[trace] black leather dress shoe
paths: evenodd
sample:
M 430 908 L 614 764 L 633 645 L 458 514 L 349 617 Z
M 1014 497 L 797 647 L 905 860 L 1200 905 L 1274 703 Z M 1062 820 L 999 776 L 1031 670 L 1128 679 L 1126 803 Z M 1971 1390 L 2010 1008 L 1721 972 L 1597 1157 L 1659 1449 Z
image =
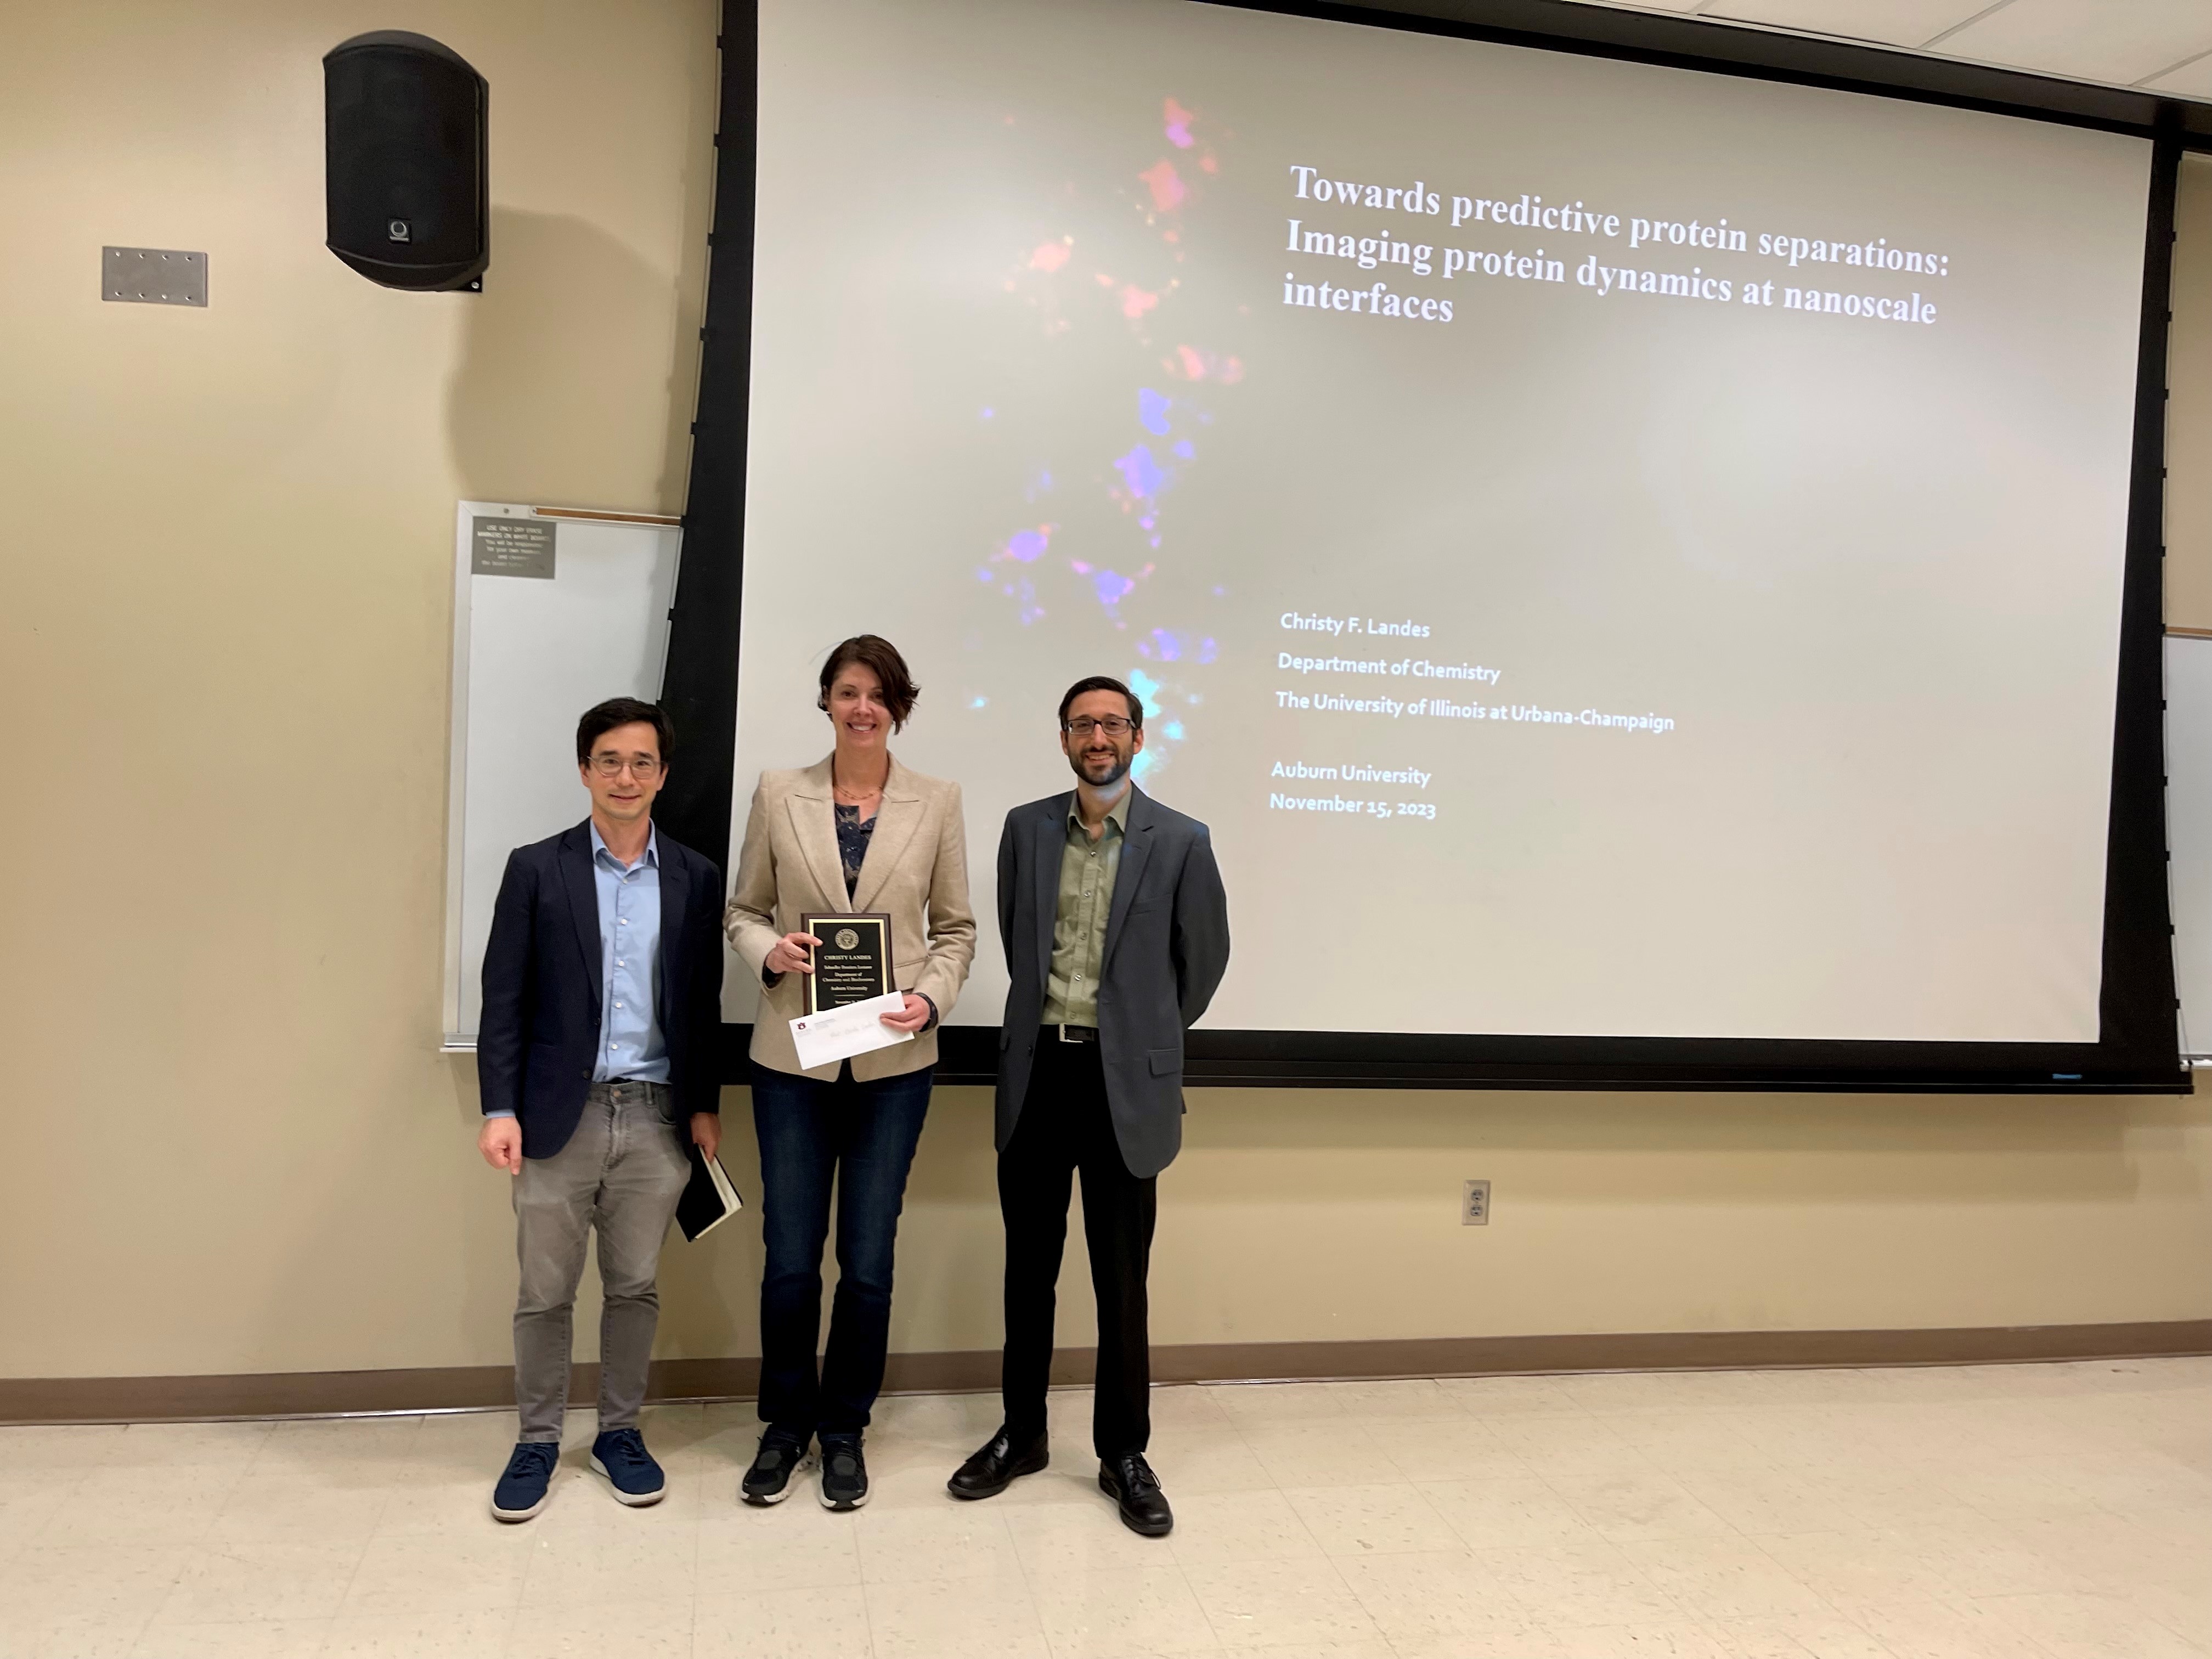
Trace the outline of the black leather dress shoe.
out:
M 1158 1481 L 1143 1455 L 1133 1453 L 1101 1463 L 1099 1480 L 1101 1489 L 1117 1501 L 1121 1519 L 1132 1530 L 1146 1536 L 1164 1536 L 1173 1527 L 1173 1514 Z
M 973 1500 L 992 1497 L 1004 1492 L 1015 1478 L 1042 1471 L 1048 1464 L 1048 1436 L 1042 1432 L 1021 1445 L 1014 1444 L 1003 1427 L 988 1443 L 967 1459 L 948 1481 L 948 1490 L 957 1498 Z

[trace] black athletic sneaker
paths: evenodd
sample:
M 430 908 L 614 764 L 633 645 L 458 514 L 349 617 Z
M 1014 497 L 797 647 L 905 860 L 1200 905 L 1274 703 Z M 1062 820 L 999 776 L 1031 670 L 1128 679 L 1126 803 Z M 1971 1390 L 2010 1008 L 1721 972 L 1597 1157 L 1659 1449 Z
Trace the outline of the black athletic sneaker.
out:
M 753 1506 L 769 1506 L 780 1503 L 790 1495 L 790 1480 L 806 1466 L 810 1436 L 803 1437 L 788 1430 L 772 1425 L 761 1437 L 755 1459 L 741 1480 L 740 1495 L 744 1502 Z
M 822 1460 L 818 1497 L 824 1508 L 838 1511 L 850 1511 L 865 1504 L 868 1497 L 868 1480 L 860 1434 L 854 1433 L 821 1436 Z

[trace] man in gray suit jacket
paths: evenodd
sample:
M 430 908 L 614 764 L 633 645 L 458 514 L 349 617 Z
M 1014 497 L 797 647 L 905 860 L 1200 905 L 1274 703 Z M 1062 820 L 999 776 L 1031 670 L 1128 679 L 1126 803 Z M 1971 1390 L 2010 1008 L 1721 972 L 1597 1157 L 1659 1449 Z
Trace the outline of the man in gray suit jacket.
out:
M 1047 1465 L 1046 1395 L 1052 1352 L 1054 1300 L 1073 1176 L 1081 1174 L 1086 1240 L 1099 1316 L 1093 1436 L 1103 1489 L 1134 1531 L 1160 1536 L 1172 1528 L 1172 1512 L 1145 1456 L 1149 1437 L 1146 1273 L 1156 1213 L 1156 1179 L 1181 1146 L 1184 1030 L 1202 1015 L 1226 968 L 1230 946 L 1225 898 L 1206 827 L 1154 801 L 1134 787 L 1129 768 L 1144 744 L 1142 702 L 1119 681 L 1100 676 L 1079 682 L 1060 701 L 1060 747 L 1079 779 L 1075 790 L 1015 808 L 1007 817 L 998 859 L 998 916 L 1011 981 L 1002 1032 L 995 1111 L 999 1188 L 1006 1235 L 1003 1427 L 950 1479 L 956 1497 L 984 1498 Z

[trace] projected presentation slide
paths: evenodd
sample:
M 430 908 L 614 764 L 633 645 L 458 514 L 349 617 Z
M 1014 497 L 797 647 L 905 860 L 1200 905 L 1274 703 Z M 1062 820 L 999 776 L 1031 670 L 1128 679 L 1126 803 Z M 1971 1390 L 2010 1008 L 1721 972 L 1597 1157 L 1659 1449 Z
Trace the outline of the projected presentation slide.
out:
M 863 630 L 895 641 L 924 690 L 899 758 L 963 786 L 981 945 L 955 1023 L 995 1024 L 1006 983 L 992 916 L 994 860 L 1006 809 L 1072 787 L 1054 739 L 1057 697 L 1079 675 L 1120 676 L 1145 702 L 1141 788 L 1210 825 L 1230 896 L 1235 957 L 1205 1024 L 1231 1030 L 2067 1042 L 2096 1042 L 2118 632 L 2150 162 L 2141 139 L 1899 100 L 1165 0 L 763 0 L 760 11 L 758 200 L 735 799 L 738 836 L 761 770 L 812 763 L 830 748 L 811 677 L 832 642 Z M 751 989 L 732 973 L 731 1018 L 751 1018 Z

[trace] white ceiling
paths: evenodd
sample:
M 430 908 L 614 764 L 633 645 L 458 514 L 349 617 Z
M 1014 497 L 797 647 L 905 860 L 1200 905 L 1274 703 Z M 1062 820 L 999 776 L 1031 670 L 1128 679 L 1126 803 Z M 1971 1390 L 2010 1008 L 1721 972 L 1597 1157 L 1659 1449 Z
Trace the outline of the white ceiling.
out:
M 2145 88 L 2186 98 L 2212 100 L 2212 0 L 1578 0 L 1581 3 L 1601 4 L 1856 40 L 2077 80 Z

